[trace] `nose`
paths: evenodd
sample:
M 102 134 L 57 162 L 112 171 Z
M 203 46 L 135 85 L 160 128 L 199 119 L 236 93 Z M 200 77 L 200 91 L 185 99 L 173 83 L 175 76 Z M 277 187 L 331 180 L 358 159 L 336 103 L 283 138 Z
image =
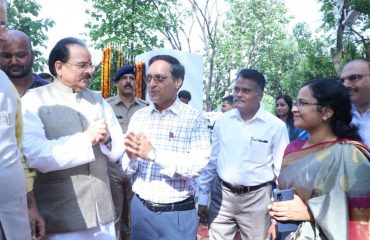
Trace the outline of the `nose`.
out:
M 16 58 L 18 57 L 14 55 L 10 58 L 10 62 L 13 63 L 17 63 L 18 58 Z
M 292 113 L 300 111 L 299 110 L 299 108 L 295 105 L 293 105 L 291 111 Z
M 345 87 L 347 87 L 351 86 L 351 81 L 347 79 L 344 79 L 342 83 Z

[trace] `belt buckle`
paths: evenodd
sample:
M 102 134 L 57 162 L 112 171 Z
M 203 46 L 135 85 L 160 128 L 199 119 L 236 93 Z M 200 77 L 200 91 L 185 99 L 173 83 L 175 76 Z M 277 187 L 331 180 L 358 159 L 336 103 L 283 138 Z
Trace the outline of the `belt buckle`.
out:
M 244 187 L 239 185 L 235 185 L 233 186 L 237 195 L 238 193 L 239 195 L 244 193 Z

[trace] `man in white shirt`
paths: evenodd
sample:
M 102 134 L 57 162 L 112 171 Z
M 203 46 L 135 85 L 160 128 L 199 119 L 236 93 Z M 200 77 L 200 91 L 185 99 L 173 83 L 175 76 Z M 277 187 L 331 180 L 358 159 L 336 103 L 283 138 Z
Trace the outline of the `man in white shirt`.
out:
M 270 202 L 272 189 L 271 183 L 279 174 L 284 150 L 289 141 L 288 133 L 284 123 L 272 114 L 264 110 L 260 105 L 266 80 L 263 75 L 254 69 L 244 69 L 239 72 L 234 89 L 234 109 L 227 112 L 220 116 L 216 121 L 212 137 L 212 150 L 210 160 L 206 168 L 199 177 L 199 203 L 198 215 L 204 224 L 208 222 L 210 229 L 209 234 L 211 239 L 234 239 L 237 228 L 239 227 L 242 239 L 265 239 L 270 223 L 267 206 Z M 215 183 L 212 190 L 209 211 L 207 207 L 211 182 L 215 179 Z
M 109 104 L 98 94 L 86 88 L 90 83 L 93 70 L 91 62 L 91 55 L 84 42 L 76 38 L 64 38 L 55 45 L 49 56 L 49 70 L 57 78 L 51 83 L 41 87 L 29 90 L 22 98 L 24 125 L 23 152 L 27 159 L 27 164 L 38 171 L 34 186 L 34 191 L 41 214 L 45 220 L 46 226 L 47 239 L 83 239 L 115 240 L 114 219 L 114 208 L 110 191 L 107 169 L 107 161 L 117 162 L 123 155 L 123 135 L 119 124 Z
M 353 106 L 352 109 L 352 117 L 353 115 L 352 123 L 359 128 L 359 133 L 361 137 L 363 142 L 370 148 L 370 59 L 355 59 L 346 64 L 343 69 L 340 78 L 345 87 L 348 89 Z

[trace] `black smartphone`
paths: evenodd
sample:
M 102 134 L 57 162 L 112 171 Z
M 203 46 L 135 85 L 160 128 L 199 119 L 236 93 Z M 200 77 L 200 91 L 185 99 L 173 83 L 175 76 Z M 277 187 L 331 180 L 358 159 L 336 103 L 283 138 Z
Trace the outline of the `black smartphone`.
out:
M 280 201 L 293 200 L 294 196 L 292 189 L 284 189 L 282 190 L 278 189 L 274 189 L 273 192 L 274 201 Z M 277 221 L 277 226 L 278 232 L 282 233 L 285 232 L 293 232 L 297 230 L 299 223 L 300 222 L 294 221 Z

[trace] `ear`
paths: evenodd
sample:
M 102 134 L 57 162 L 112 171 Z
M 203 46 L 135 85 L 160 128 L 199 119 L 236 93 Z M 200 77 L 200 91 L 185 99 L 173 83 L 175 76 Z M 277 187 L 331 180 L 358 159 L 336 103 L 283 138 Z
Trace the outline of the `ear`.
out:
M 258 91 L 259 101 L 262 101 L 263 95 L 264 97 L 264 92 L 262 91 Z
M 183 79 L 179 78 L 178 77 L 175 81 L 175 85 L 177 90 L 179 90 L 181 87 L 183 83 Z
M 329 119 L 334 115 L 334 111 L 329 107 L 323 107 L 322 116 L 323 120 L 325 121 Z
M 62 73 L 63 63 L 64 62 L 62 62 L 58 60 L 58 62 L 57 60 L 54 64 L 55 70 L 57 74 L 57 76 L 58 76 L 62 75 L 61 71 Z

